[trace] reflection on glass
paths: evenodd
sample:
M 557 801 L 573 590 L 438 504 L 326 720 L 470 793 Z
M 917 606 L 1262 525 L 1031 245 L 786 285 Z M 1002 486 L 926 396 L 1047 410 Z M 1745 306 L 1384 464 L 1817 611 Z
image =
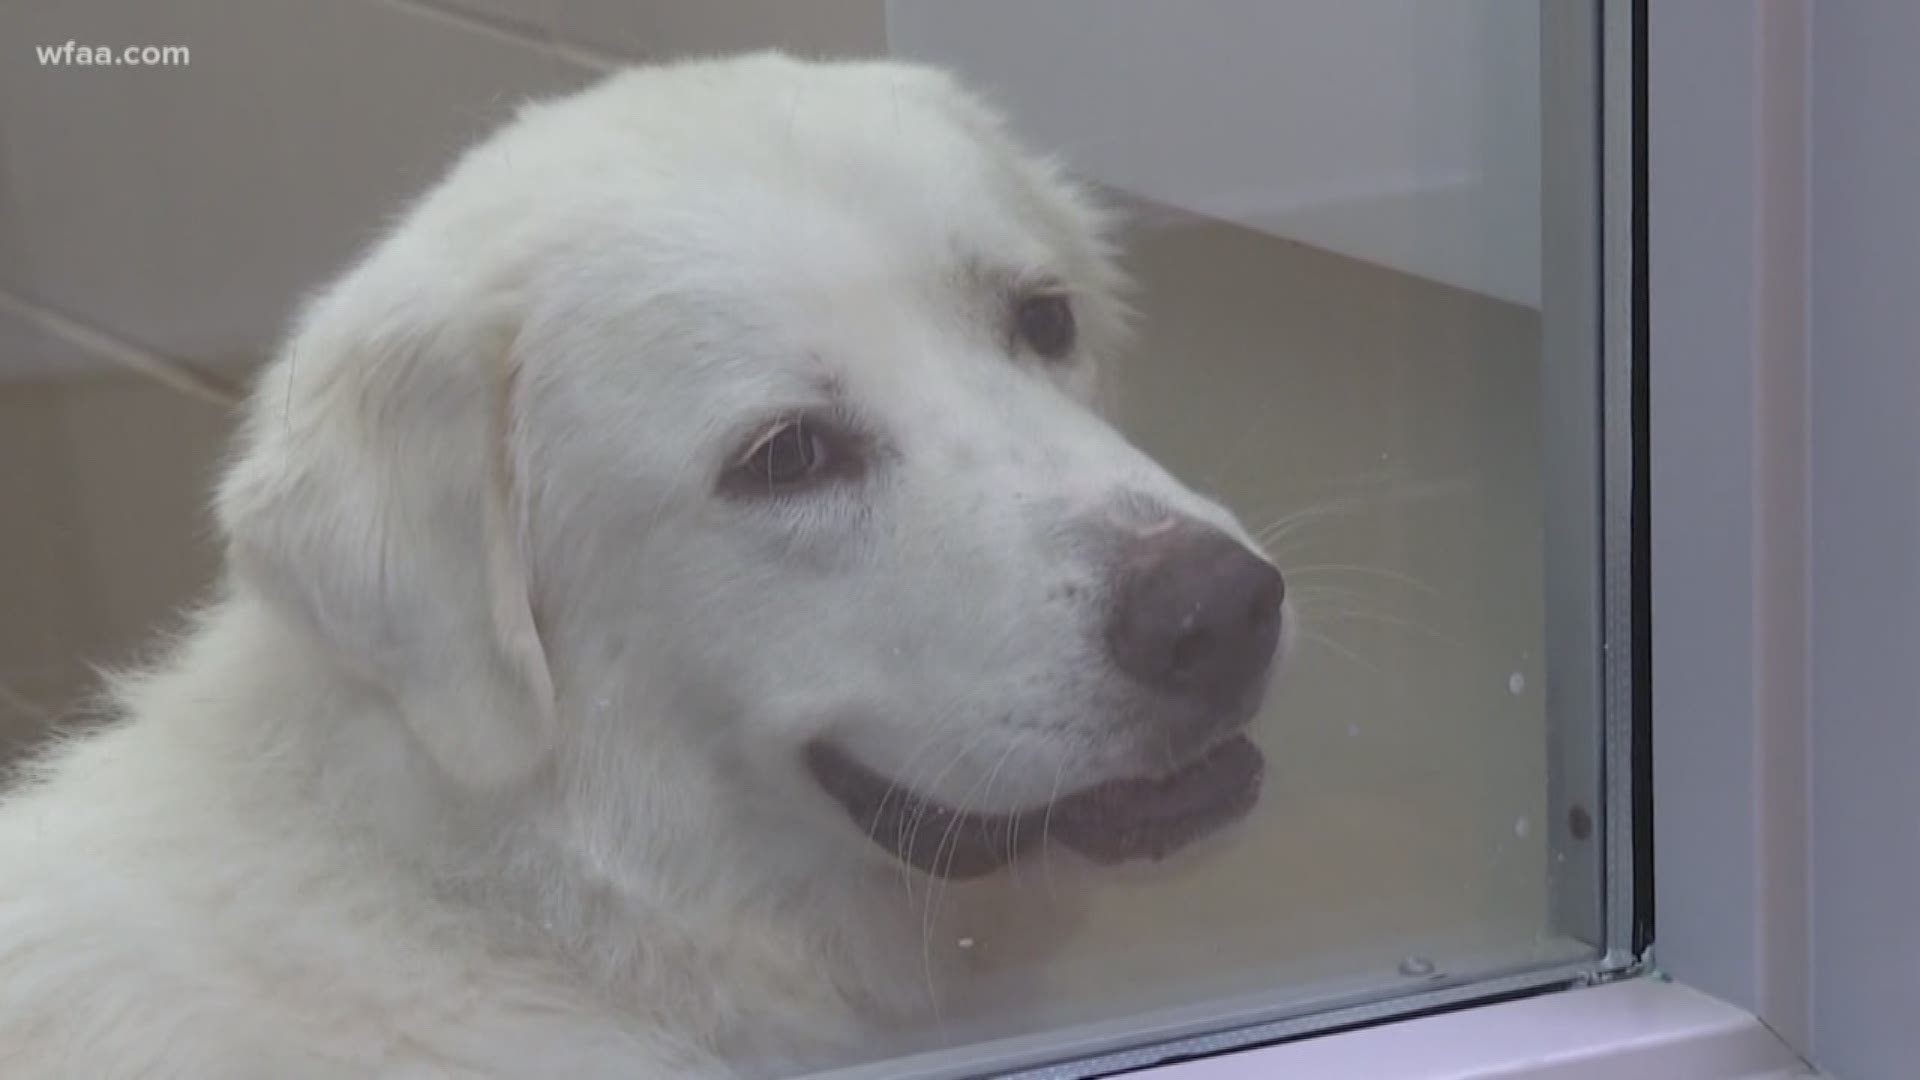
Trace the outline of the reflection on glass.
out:
M 892 1 L 863 12 L 840 4 L 804 37 L 946 65 L 1007 113 L 1012 129 L 1120 210 L 1138 334 L 1110 371 L 1114 425 L 1190 490 L 1229 508 L 1285 577 L 1291 650 L 1247 734 L 1266 765 L 1257 803 L 1230 829 L 1151 816 L 1098 820 L 1101 800 L 1188 800 L 1193 791 L 1103 788 L 1058 800 L 1059 768 L 1005 748 L 958 801 L 1029 788 L 1047 797 L 968 817 L 907 797 L 870 759 L 824 739 L 806 745 L 805 770 L 885 851 L 916 1007 L 839 1064 L 890 1076 L 901 1054 L 963 1072 L 968 1061 L 1026 1063 L 1356 1002 L 1592 957 L 1591 927 L 1561 925 L 1568 881 L 1598 878 L 1598 805 L 1556 805 L 1593 736 L 1594 718 L 1547 693 L 1576 664 L 1552 628 L 1597 621 L 1557 595 L 1556 514 L 1589 496 L 1599 477 L 1566 475 L 1568 433 L 1552 417 L 1598 409 L 1553 350 L 1556 289 L 1594 289 L 1595 269 L 1577 260 L 1544 274 L 1555 230 L 1542 228 L 1543 158 L 1541 11 L 1499 0 L 1202 0 Z M 85 355 L 89 321 L 10 300 L 0 325 L 13 349 L 0 381 L 0 505 L 16 511 L 0 538 L 0 752 L 28 746 L 94 689 L 88 663 L 126 659 L 214 580 L 219 556 L 201 510 L 241 378 L 196 352 L 169 383 Z M 1196 585 L 1175 599 L 1116 572 L 1105 646 L 1135 682 L 1173 681 L 1170 665 L 1205 671 L 1209 687 L 1253 687 L 1263 674 L 1248 657 L 1181 658 L 1165 627 L 1224 619 L 1225 596 L 1255 598 L 1242 633 L 1269 656 L 1279 593 L 1261 563 L 1204 552 L 1223 585 Z M 747 432 L 711 493 L 733 513 L 830 467 L 865 468 L 858 429 L 825 405 Z M 1068 356 L 1104 318 L 1012 273 L 995 279 L 1007 342 L 1036 364 Z M 1232 740 L 1178 774 L 1236 814 L 1251 800 L 1255 757 Z M 938 568 L 961 603 L 1012 595 L 1004 560 Z M 123 336 L 190 353 L 199 332 L 129 319 Z M 694 50 L 738 29 L 666 22 Z M 894 648 L 961 670 L 906 627 Z M 317 258 L 280 276 L 311 286 L 333 263 Z M 1153 532 L 1136 505 L 1111 514 Z M 499 75 L 503 96 L 535 80 Z M 141 297 L 134 314 L 173 309 Z

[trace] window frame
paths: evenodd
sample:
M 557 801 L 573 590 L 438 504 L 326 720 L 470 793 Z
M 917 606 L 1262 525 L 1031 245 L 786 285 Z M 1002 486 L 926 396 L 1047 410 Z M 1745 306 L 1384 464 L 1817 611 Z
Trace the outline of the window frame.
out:
M 1629 333 L 1639 370 L 1633 412 L 1644 441 L 1636 469 L 1638 578 L 1635 768 L 1635 877 L 1642 892 L 1634 933 L 1641 974 L 1606 987 L 1532 997 L 1143 1072 L 1167 1080 L 1210 1080 L 1291 1074 L 1393 1080 L 1434 1075 L 1495 1078 L 1634 1075 L 1684 1077 L 1810 1076 L 1812 922 L 1808 904 L 1810 718 L 1809 459 L 1810 144 L 1810 5 L 1804 0 L 1745 5 L 1648 5 L 1638 0 L 1633 202 L 1637 311 L 1608 313 L 1609 341 Z M 1606 243 L 1619 244 L 1618 219 L 1609 219 Z M 1702 432 L 1717 446 L 1700 454 Z

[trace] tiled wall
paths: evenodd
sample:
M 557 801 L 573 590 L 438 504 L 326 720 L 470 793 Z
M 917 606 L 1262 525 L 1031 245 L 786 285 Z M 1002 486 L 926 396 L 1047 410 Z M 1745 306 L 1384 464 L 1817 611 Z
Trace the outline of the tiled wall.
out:
M 0 3 L 0 759 L 30 740 L 95 684 L 90 666 L 126 662 L 211 584 L 218 560 L 203 508 L 229 425 L 228 405 L 275 342 L 301 297 L 339 270 L 452 156 L 524 99 L 583 85 L 620 60 L 768 47 L 825 55 L 875 54 L 884 48 L 883 0 L 145 0 L 5 0 Z M 36 49 L 71 42 L 89 46 L 186 45 L 187 66 L 110 68 L 43 65 Z
M 242 365 L 269 346 L 295 299 L 364 244 L 402 200 L 435 176 L 455 152 L 525 99 L 584 84 L 616 56 L 645 57 L 776 44 L 820 52 L 875 51 L 884 36 L 880 0 L 692 4 L 674 0 L 476 0 L 428 5 L 381 0 L 7 0 L 0 12 L 0 288 L 197 366 Z M 185 44 L 192 54 L 186 67 L 86 68 L 40 64 L 34 45 Z

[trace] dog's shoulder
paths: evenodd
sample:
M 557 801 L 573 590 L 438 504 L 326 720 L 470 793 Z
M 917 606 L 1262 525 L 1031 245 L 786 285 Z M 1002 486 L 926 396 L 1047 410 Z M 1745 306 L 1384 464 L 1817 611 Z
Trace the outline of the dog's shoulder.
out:
M 362 1075 L 730 1077 L 714 1058 L 664 1029 L 653 1031 L 613 1015 L 530 966 L 499 957 L 480 933 L 454 925 L 347 851 L 269 820 L 248 821 L 220 796 L 230 785 L 192 783 L 195 765 L 181 762 L 183 739 L 137 714 L 54 748 L 29 766 L 0 804 L 0 1076 L 29 1078 L 74 1076 L 321 1077 Z
M 137 740 L 120 724 L 51 748 L 22 769 L 0 806 L 0 985 L 0 1073 L 11 1076 L 136 1075 L 164 1060 L 173 1068 L 202 1068 L 211 1076 L 233 1075 L 236 1067 L 268 1064 L 265 1046 L 248 1046 L 246 1019 L 232 1016 L 220 1046 L 202 1032 L 216 1003 L 217 955 L 196 952 L 195 934 L 182 932 L 166 869 L 156 823 L 127 812 L 143 799 L 114 781 L 127 779 L 123 763 Z

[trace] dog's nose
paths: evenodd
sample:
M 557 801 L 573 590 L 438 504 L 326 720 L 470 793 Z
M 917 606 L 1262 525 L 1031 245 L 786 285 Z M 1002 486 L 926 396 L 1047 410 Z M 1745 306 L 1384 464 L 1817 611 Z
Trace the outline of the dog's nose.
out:
M 1113 589 L 1106 638 L 1112 660 L 1122 672 L 1152 689 L 1226 709 L 1244 700 L 1262 683 L 1273 660 L 1280 634 L 1285 586 L 1281 572 L 1224 532 L 1194 523 L 1177 525 L 1137 541 L 1122 560 Z

